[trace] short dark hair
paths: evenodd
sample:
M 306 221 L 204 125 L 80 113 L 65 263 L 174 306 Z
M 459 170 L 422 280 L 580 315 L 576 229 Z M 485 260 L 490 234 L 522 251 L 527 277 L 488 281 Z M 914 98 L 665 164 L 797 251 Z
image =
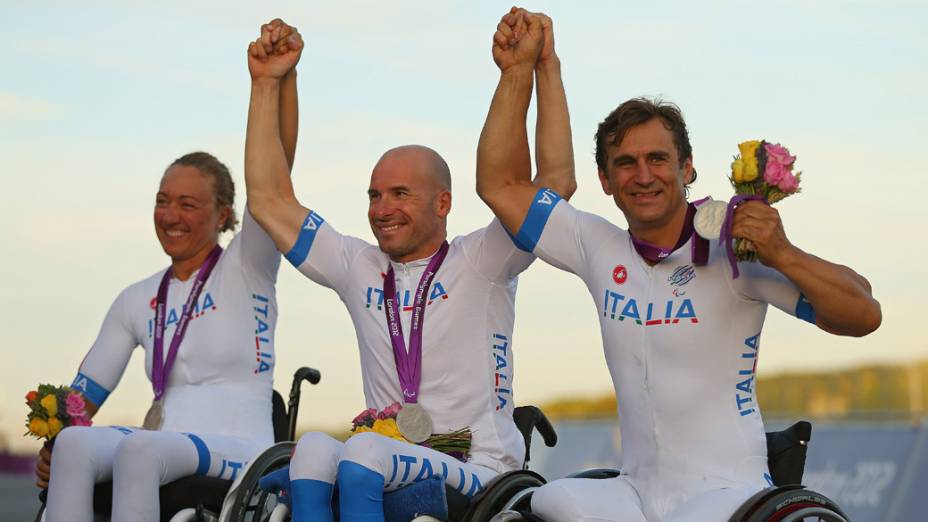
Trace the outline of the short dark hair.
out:
M 231 212 L 219 232 L 234 230 L 238 222 L 234 209 L 235 187 L 228 168 L 214 156 L 206 152 L 197 151 L 186 154 L 175 160 L 169 165 L 168 169 L 175 166 L 189 166 L 197 168 L 201 173 L 212 178 L 215 198 L 217 208 L 228 206 Z
M 644 97 L 638 97 L 624 102 L 614 110 L 599 124 L 595 137 L 596 144 L 595 159 L 599 169 L 606 171 L 606 150 L 608 146 L 620 144 L 629 130 L 634 127 L 646 123 L 655 118 L 659 118 L 667 129 L 672 133 L 675 147 L 679 157 L 681 168 L 685 161 L 692 158 L 692 148 L 689 140 L 688 131 L 680 109 L 677 105 L 659 99 L 651 99 Z M 696 173 L 694 169 L 692 182 L 696 180 Z

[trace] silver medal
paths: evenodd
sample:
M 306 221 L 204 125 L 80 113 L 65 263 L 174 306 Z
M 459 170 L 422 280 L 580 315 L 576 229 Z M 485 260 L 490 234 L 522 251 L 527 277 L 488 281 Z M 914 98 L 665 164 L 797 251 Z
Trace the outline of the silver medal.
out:
M 433 424 L 429 415 L 423 407 L 417 403 L 405 403 L 397 415 L 396 420 L 397 427 L 404 437 L 411 442 L 418 444 L 428 439 L 433 434 Z
M 145 416 L 144 422 L 142 427 L 146 430 L 158 431 L 163 426 L 164 415 L 163 400 L 153 400 L 152 404 Z
M 721 230 L 727 211 L 728 202 L 710 200 L 698 206 L 695 213 L 693 225 L 697 234 L 703 238 L 709 240 L 714 240 L 720 237 Z

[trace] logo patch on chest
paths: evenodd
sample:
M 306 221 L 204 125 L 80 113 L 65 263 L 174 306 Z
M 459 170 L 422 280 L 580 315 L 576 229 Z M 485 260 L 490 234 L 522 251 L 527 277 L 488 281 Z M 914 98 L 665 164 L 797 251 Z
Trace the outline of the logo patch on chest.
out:
M 615 267 L 612 274 L 613 281 L 617 284 L 620 285 L 624 284 L 628 278 L 628 272 L 625 266 L 620 264 Z
M 673 295 L 677 297 L 684 295 L 687 293 L 680 288 L 692 281 L 696 276 L 696 272 L 694 266 L 690 265 L 684 265 L 677 268 L 667 279 L 668 283 L 673 287 Z

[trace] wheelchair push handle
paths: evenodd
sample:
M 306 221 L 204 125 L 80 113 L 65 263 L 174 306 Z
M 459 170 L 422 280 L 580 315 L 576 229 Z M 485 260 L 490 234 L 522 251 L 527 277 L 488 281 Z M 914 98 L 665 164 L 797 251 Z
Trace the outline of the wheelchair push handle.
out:
M 321 372 L 316 369 L 308 367 L 300 367 L 294 374 L 294 376 L 287 406 L 288 430 L 289 440 L 294 440 L 296 432 L 296 423 L 298 414 L 300 398 L 300 388 L 303 381 L 307 381 L 314 385 L 318 384 L 321 378 Z
M 525 456 L 525 466 L 530 460 L 530 451 L 532 430 L 537 430 L 542 437 L 546 446 L 553 447 L 557 442 L 557 435 L 551 423 L 540 409 L 534 406 L 521 406 L 514 409 L 513 415 L 513 419 L 517 427 L 524 437 L 526 451 Z
M 304 379 L 314 385 L 318 384 L 321 378 L 321 374 L 319 370 L 308 367 L 301 367 L 295 372 L 294 377 L 293 386 L 297 388 Z
M 538 413 L 535 423 L 535 428 L 542 437 L 544 442 L 547 447 L 554 447 L 558 440 L 556 432 L 549 420 L 539 408 Z

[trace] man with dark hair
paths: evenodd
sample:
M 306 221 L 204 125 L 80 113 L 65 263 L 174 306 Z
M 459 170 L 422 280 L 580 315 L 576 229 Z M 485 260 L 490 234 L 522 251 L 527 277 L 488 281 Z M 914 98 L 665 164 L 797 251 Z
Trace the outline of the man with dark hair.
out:
M 597 134 L 598 175 L 603 191 L 612 197 L 629 225 L 626 231 L 601 217 L 578 211 L 552 190 L 536 188 L 526 174 L 530 155 L 525 140 L 510 139 L 523 133 L 531 94 L 531 70 L 541 50 L 541 22 L 526 13 L 526 29 L 502 47 L 507 57 L 478 147 L 478 192 L 521 246 L 547 262 L 582 277 L 597 305 L 605 353 L 617 396 L 624 459 L 621 476 L 608 480 L 566 479 L 553 481 L 533 493 L 532 509 L 548 521 L 715 521 L 727 519 L 746 499 L 769 484 L 764 429 L 754 394 L 754 373 L 762 327 L 768 303 L 833 334 L 860 336 L 873 332 L 881 323 L 881 311 L 868 282 L 850 269 L 808 254 L 788 241 L 776 210 L 758 201 L 745 202 L 735 210 L 732 235 L 755 243 L 760 263 L 744 263 L 737 279 L 721 249 L 712 249 L 704 260 L 692 250 L 694 205 L 687 202 L 684 188 L 696 178 L 685 125 L 676 106 L 639 99 L 626 101 L 603 122 Z
M 688 158 L 692 159 L 692 150 L 686 125 L 679 107 L 673 104 L 641 97 L 626 101 L 613 111 L 599 124 L 595 137 L 596 147 L 595 158 L 599 170 L 606 171 L 606 151 L 609 146 L 614 146 L 621 142 L 629 129 L 658 117 L 664 124 L 666 129 L 671 132 L 678 157 L 684 162 Z M 696 174 L 693 170 L 693 178 L 687 186 L 696 181 Z M 681 162 L 680 167 L 684 166 Z

